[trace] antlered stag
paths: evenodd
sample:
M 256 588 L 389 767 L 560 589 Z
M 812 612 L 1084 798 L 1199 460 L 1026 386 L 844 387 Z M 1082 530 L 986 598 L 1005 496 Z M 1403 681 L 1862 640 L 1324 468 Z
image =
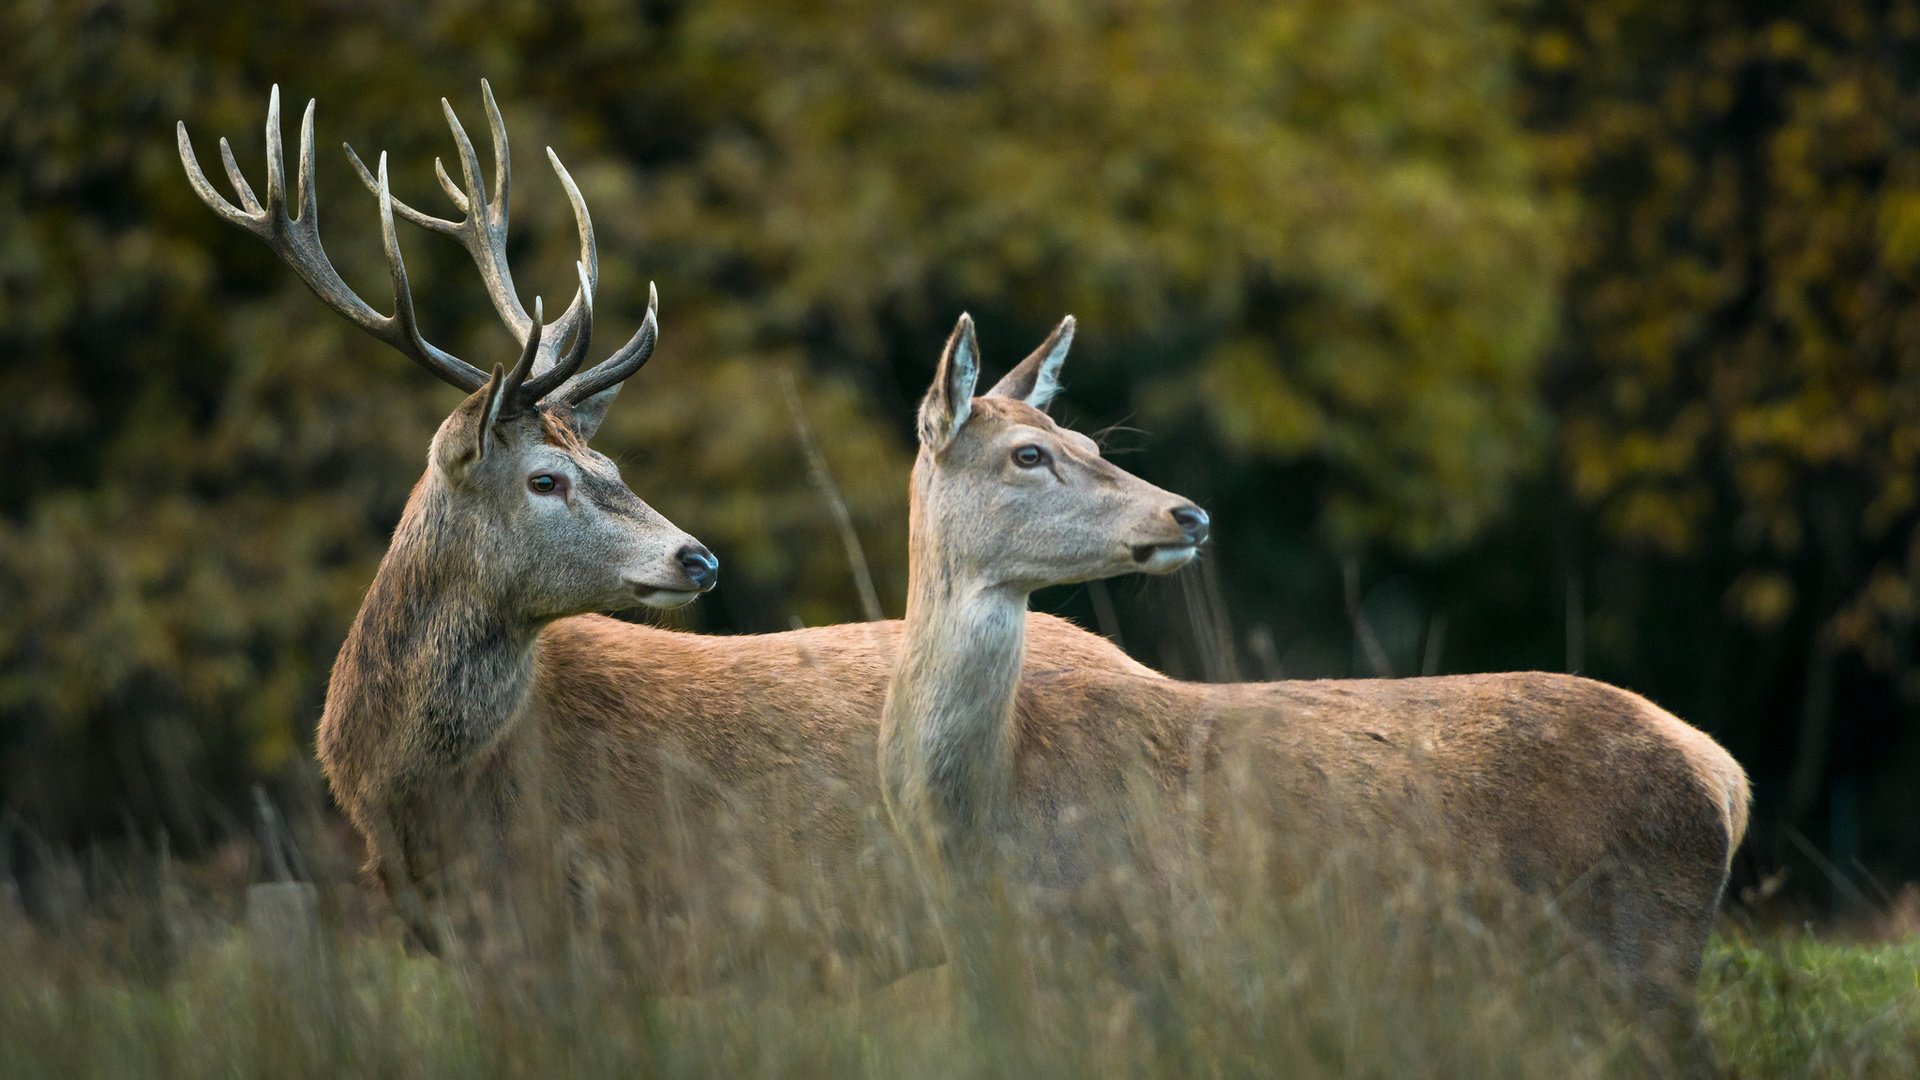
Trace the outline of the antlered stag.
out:
M 949 340 L 919 417 L 920 449 L 912 476 L 909 592 L 905 634 L 884 706 L 879 763 L 890 818 L 953 885 L 968 886 L 990 857 L 1009 856 L 1018 872 L 1056 881 L 1129 826 L 1128 779 L 1143 768 L 1179 814 L 1194 783 L 1217 796 L 1184 835 L 1212 835 L 1221 815 L 1271 815 L 1261 826 L 1314 850 L 1346 842 L 1435 856 L 1459 869 L 1483 868 L 1528 890 L 1557 897 L 1641 1001 L 1682 1021 L 1749 803 L 1743 770 L 1710 738 L 1635 694 L 1584 678 L 1540 673 L 1214 685 L 1035 666 L 1027 646 L 1027 596 L 1037 588 L 1140 571 L 1165 574 L 1193 559 L 1210 526 L 1199 508 L 1112 465 L 1088 437 L 1059 426 L 1044 413 L 1072 338 L 1072 319 L 984 396 L 973 396 L 978 366 L 973 324 L 964 316 Z M 1048 707 L 1061 696 L 1081 702 L 1075 709 Z

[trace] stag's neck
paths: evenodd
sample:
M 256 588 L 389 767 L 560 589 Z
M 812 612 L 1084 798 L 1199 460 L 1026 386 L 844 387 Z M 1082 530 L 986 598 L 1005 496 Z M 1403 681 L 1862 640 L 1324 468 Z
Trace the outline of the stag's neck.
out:
M 439 770 L 470 764 L 494 745 L 526 707 L 534 678 L 534 645 L 542 623 L 514 614 L 509 582 L 492 579 L 479 562 L 473 536 L 451 512 L 447 497 L 430 476 L 416 489 L 336 662 L 322 729 L 322 756 L 361 775 L 399 767 Z
M 935 537 L 921 536 L 915 527 L 904 633 L 886 698 L 883 728 L 885 783 L 896 805 L 951 842 L 983 841 L 1010 810 L 1016 744 L 1015 695 L 1024 657 L 1027 592 L 968 579 L 946 556 Z

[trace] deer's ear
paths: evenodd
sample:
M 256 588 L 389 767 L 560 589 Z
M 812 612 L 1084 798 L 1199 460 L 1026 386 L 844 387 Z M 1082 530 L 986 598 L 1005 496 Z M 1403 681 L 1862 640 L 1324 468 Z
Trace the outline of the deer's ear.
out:
M 495 427 L 504 404 L 505 372 L 497 365 L 492 378 L 474 391 L 459 405 L 437 431 L 430 448 L 430 462 L 449 480 L 460 481 L 474 468 L 479 465 L 498 442 Z
M 943 351 L 934 380 L 921 406 L 918 425 L 920 442 L 929 450 L 937 453 L 947 445 L 965 422 L 969 414 L 978 374 L 978 347 L 973 323 L 969 315 L 962 314 Z
M 1065 317 L 1053 333 L 1031 354 L 1000 380 L 986 396 L 1004 397 L 1016 399 L 1044 412 L 1060 386 L 1058 377 L 1072 343 L 1076 324 L 1074 318 L 1070 315 Z
M 504 405 L 507 380 L 506 373 L 502 365 L 496 364 L 489 382 L 482 389 L 485 398 L 475 436 L 473 462 L 477 463 L 485 458 L 494 442 L 494 432 Z
M 616 383 L 606 389 L 591 395 L 572 406 L 572 420 L 574 428 L 583 441 L 589 441 L 601 425 L 622 384 Z

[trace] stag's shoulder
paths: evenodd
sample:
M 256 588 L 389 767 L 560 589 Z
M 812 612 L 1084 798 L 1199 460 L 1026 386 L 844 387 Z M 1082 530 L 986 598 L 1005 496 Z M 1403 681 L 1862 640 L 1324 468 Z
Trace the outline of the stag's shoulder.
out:
M 555 621 L 540 637 L 536 690 L 538 705 L 552 730 L 587 737 L 654 743 L 667 738 L 686 748 L 721 776 L 756 768 L 812 745 L 811 754 L 831 756 L 876 726 L 897 625 L 861 624 L 756 635 L 708 635 L 630 624 L 598 616 L 579 616 Z
M 581 681 L 644 684 L 652 694 L 675 688 L 693 688 L 724 695 L 732 691 L 789 688 L 800 692 L 816 683 L 821 694 L 836 686 L 848 691 L 883 684 L 901 631 L 899 621 L 840 624 L 764 634 L 702 634 L 627 623 L 603 616 L 589 615 L 559 619 L 543 632 L 538 645 L 542 680 L 568 678 Z

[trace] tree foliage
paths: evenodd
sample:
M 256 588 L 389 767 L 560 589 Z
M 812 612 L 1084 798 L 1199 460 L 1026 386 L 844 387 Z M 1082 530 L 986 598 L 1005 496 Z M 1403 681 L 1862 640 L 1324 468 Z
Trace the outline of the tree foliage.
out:
M 636 490 L 722 555 L 726 585 L 687 618 L 705 630 L 765 630 L 861 615 L 841 538 L 800 446 L 802 426 L 816 434 L 891 611 L 903 583 L 907 421 L 945 331 L 962 309 L 979 318 L 991 364 L 1012 362 L 1069 310 L 1082 324 L 1064 408 L 1080 420 L 1142 426 L 1129 467 L 1206 502 L 1220 524 L 1210 600 L 1258 629 L 1250 646 L 1209 626 L 1197 646 L 1155 593 L 1119 604 L 1130 646 L 1185 670 L 1317 673 L 1572 666 L 1647 692 L 1726 739 L 1762 780 L 1762 824 L 1783 813 L 1839 849 L 1920 862 L 1911 840 L 1846 831 L 1861 811 L 1918 812 L 1914 624 L 1920 560 L 1915 282 L 1920 267 L 1913 3 L 1703 4 L 1121 0 L 970 5 L 455 0 L 426 7 L 301 3 L 274 11 L 24 0 L 0 13 L 0 261 L 0 389 L 10 406 L 0 445 L 15 481 L 0 496 L 0 803 L 55 831 L 97 832 L 152 819 L 189 838 L 255 778 L 303 775 L 323 677 L 452 393 L 326 313 L 270 255 L 201 208 L 174 160 L 172 123 L 184 117 L 205 160 L 223 133 L 257 179 L 267 86 L 319 102 L 321 204 L 334 261 L 379 306 L 387 294 L 372 203 L 333 146 L 389 151 L 401 197 L 435 205 L 432 159 L 451 148 L 433 99 L 444 95 L 478 128 L 478 78 L 490 77 L 515 139 L 514 259 L 525 293 L 571 294 L 568 210 L 537 149 L 552 144 L 583 186 L 601 239 L 605 340 L 638 318 L 649 279 L 661 285 L 663 341 L 600 435 Z M 461 251 L 402 226 L 429 336 L 484 364 L 510 353 Z
M 1912 763 L 1882 771 L 1875 760 L 1902 747 L 1920 695 L 1914 626 L 1920 603 L 1920 305 L 1920 131 L 1920 6 L 1905 2 L 1647 4 L 1541 4 L 1525 37 L 1529 119 L 1540 131 L 1543 172 L 1577 195 L 1581 209 L 1564 306 L 1566 329 L 1552 380 L 1564 481 L 1596 514 L 1596 544 L 1627 560 L 1691 568 L 1691 593 L 1718 610 L 1723 668 L 1695 671 L 1693 694 L 1724 715 L 1744 718 L 1742 738 L 1760 772 L 1784 779 L 1778 810 L 1802 819 L 1837 785 L 1830 832 L 1816 835 L 1843 857 L 1857 854 L 1860 782 L 1887 822 L 1909 815 Z M 1623 668 L 1663 663 L 1655 654 L 1689 647 L 1661 630 L 1663 597 L 1614 596 L 1594 613 Z
M 301 7 L 272 17 L 178 5 L 15 5 L 4 27 L 20 80 L 0 100 L 8 395 L 18 406 L 0 441 L 35 481 L 0 496 L 0 578 L 11 615 L 0 635 L 7 800 L 65 814 L 101 794 L 185 830 L 245 778 L 300 762 L 326 667 L 450 394 L 327 315 L 270 257 L 197 206 L 173 157 L 171 121 L 186 117 L 204 156 L 224 133 L 257 178 L 266 85 L 320 98 L 321 142 L 391 150 L 401 194 L 425 202 L 430 158 L 447 146 L 432 99 L 443 94 L 474 116 L 477 78 L 491 77 L 517 141 L 516 225 L 523 286 L 565 290 L 565 205 L 528 148 L 552 142 L 571 164 L 593 207 L 606 263 L 602 321 L 635 317 L 647 277 L 663 285 L 662 356 L 627 393 L 600 441 L 623 458 L 632 485 L 724 555 L 729 582 L 708 623 L 754 629 L 857 615 L 841 546 L 804 464 L 778 374 L 790 371 L 890 598 L 902 577 L 906 415 L 946 324 L 971 306 L 1006 361 L 1068 309 L 1086 326 L 1076 378 L 1194 431 L 1223 457 L 1321 461 L 1327 539 L 1419 549 L 1462 542 L 1496 513 L 1543 432 L 1532 376 L 1551 318 L 1555 249 L 1506 92 L 1501 41 L 1487 12 L 1465 1 L 1408 12 L 1393 4 L 1025 5 L 946 11 L 725 2 L 681 8 L 579 2 Z M 459 252 L 412 234 L 405 238 L 430 330 L 467 356 L 504 352 Z M 331 151 L 321 155 L 321 203 L 335 260 L 370 297 L 384 296 L 370 202 Z

